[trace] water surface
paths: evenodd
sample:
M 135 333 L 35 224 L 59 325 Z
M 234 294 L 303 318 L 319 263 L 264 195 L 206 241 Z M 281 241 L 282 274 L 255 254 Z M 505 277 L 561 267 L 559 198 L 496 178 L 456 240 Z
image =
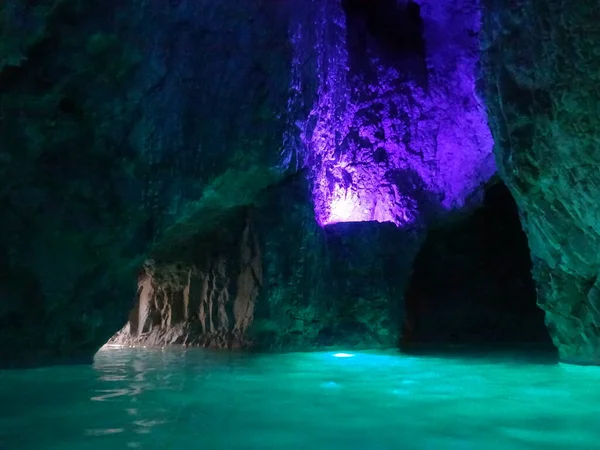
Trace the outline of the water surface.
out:
M 195 449 L 218 450 L 295 450 L 530 449 L 600 449 L 600 368 L 534 363 L 517 358 L 404 356 L 394 352 L 368 352 L 337 356 L 330 352 L 271 355 L 223 354 L 194 350 L 107 349 L 97 353 L 94 366 L 63 366 L 28 370 L 0 371 L 0 450 L 11 449 Z

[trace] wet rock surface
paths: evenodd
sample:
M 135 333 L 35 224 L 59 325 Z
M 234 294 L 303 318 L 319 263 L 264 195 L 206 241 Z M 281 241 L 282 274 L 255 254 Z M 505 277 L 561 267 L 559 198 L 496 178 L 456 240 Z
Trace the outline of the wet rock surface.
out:
M 596 289 L 600 266 L 598 204 L 599 189 L 598 176 L 598 75 L 600 71 L 597 42 L 600 38 L 600 27 L 597 20 L 597 3 L 589 1 L 568 3 L 559 1 L 538 2 L 525 0 L 515 2 L 483 0 L 484 9 L 482 70 L 485 75 L 486 97 L 499 171 L 517 202 L 531 251 L 539 303 L 546 313 L 546 322 L 563 361 L 597 365 L 600 361 L 600 336 Z
M 196 275 L 214 280 L 206 283 L 228 286 L 218 295 L 203 290 L 202 299 L 217 295 L 214 305 L 216 325 L 195 307 L 186 316 L 172 323 L 170 314 L 159 307 L 152 331 L 146 330 L 139 336 L 125 329 L 118 338 L 123 342 L 157 344 L 180 343 L 220 347 L 246 347 L 276 350 L 308 349 L 320 346 L 396 346 L 403 318 L 403 293 L 414 256 L 427 225 L 439 224 L 460 209 L 476 206 L 481 199 L 481 187 L 495 170 L 484 108 L 476 92 L 479 14 L 475 2 L 373 2 L 324 0 L 295 5 L 290 19 L 291 75 L 289 106 L 303 112 L 292 131 L 284 136 L 283 160 L 292 167 L 307 168 L 298 175 L 309 182 L 302 189 L 298 181 L 267 189 L 244 214 L 246 218 L 220 217 L 220 223 L 227 228 L 244 219 L 257 242 L 258 265 L 245 279 L 255 287 L 241 299 L 236 291 L 241 237 L 219 262 L 185 262 L 180 254 L 185 247 L 200 255 L 203 247 L 193 247 L 195 227 L 175 228 L 171 238 L 158 250 L 171 254 L 151 278 L 158 299 L 164 290 L 172 290 L 169 280 L 175 277 L 179 300 Z M 171 273 L 178 262 L 186 268 L 179 276 Z M 235 318 L 233 311 L 242 309 L 248 314 Z M 207 267 L 223 267 L 217 275 Z M 206 214 L 198 216 L 198 225 L 206 219 Z
M 312 22 L 292 20 L 292 42 L 296 57 L 305 62 L 302 73 L 313 71 L 312 84 L 305 83 L 299 76 L 298 88 L 315 90 L 315 99 L 309 106 L 308 119 L 300 124 L 300 135 L 306 147 L 304 157 L 314 182 L 313 193 L 317 218 L 321 224 L 357 221 L 393 222 L 399 226 L 432 221 L 465 207 L 475 205 L 480 201 L 481 187 L 495 172 L 491 138 L 484 105 L 476 91 L 479 55 L 478 37 L 480 18 L 477 3 L 471 0 L 403 2 L 380 0 L 369 2 L 358 0 L 339 1 L 328 0 L 312 3 Z

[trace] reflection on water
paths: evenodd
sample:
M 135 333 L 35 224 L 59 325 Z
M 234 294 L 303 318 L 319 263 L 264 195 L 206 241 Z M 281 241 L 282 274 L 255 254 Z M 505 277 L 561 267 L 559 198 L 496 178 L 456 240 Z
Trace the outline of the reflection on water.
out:
M 76 366 L 0 372 L 0 449 L 149 449 L 200 448 L 210 450 L 304 450 L 308 447 L 321 450 L 476 449 L 600 449 L 600 369 L 548 364 L 527 363 L 521 359 L 407 357 L 391 352 L 348 354 L 319 353 L 264 355 L 221 354 L 194 350 L 107 349 L 98 353 L 93 367 Z

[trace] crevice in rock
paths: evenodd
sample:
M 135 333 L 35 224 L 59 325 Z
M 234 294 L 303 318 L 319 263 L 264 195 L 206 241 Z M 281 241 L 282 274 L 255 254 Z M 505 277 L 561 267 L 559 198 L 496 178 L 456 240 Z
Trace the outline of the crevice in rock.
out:
M 553 346 L 544 323 L 544 313 L 536 304 L 536 291 L 531 271 L 532 267 L 527 240 L 520 223 L 517 207 L 507 187 L 498 180 L 487 186 L 483 205 L 468 216 L 447 226 L 441 226 L 430 230 L 413 266 L 413 273 L 406 292 L 406 319 L 401 346 L 408 350 L 424 347 L 441 347 L 449 345 L 461 345 L 495 347 L 532 344 L 548 349 Z
M 413 1 L 401 2 L 394 0 L 342 0 L 342 6 L 346 14 L 347 28 L 347 40 L 351 71 L 355 73 L 369 73 L 369 55 L 376 55 L 381 58 L 382 63 L 392 65 L 411 72 L 413 76 L 417 70 L 421 70 L 422 81 L 426 79 L 424 23 L 420 13 L 420 6 Z
M 412 1 L 399 3 L 395 0 L 342 0 L 342 5 L 349 21 L 355 28 L 355 33 L 360 33 L 359 29 L 366 33 L 377 42 L 381 49 L 400 56 L 410 54 L 425 58 L 425 48 L 423 36 L 423 21 L 420 14 L 420 6 Z

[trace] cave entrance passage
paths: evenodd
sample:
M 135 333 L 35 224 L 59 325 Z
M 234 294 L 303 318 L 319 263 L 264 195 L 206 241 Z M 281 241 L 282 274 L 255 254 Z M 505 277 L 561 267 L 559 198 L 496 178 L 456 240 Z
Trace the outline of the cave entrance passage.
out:
M 466 219 L 450 226 L 431 230 L 414 262 L 413 273 L 407 288 L 405 301 L 406 315 L 402 344 L 407 349 L 423 346 L 436 347 L 443 345 L 521 346 L 530 344 L 552 349 L 552 343 L 544 322 L 544 312 L 536 305 L 536 292 L 531 273 L 531 261 L 527 240 L 520 223 L 517 207 L 507 187 L 500 181 L 486 189 L 484 204 Z

